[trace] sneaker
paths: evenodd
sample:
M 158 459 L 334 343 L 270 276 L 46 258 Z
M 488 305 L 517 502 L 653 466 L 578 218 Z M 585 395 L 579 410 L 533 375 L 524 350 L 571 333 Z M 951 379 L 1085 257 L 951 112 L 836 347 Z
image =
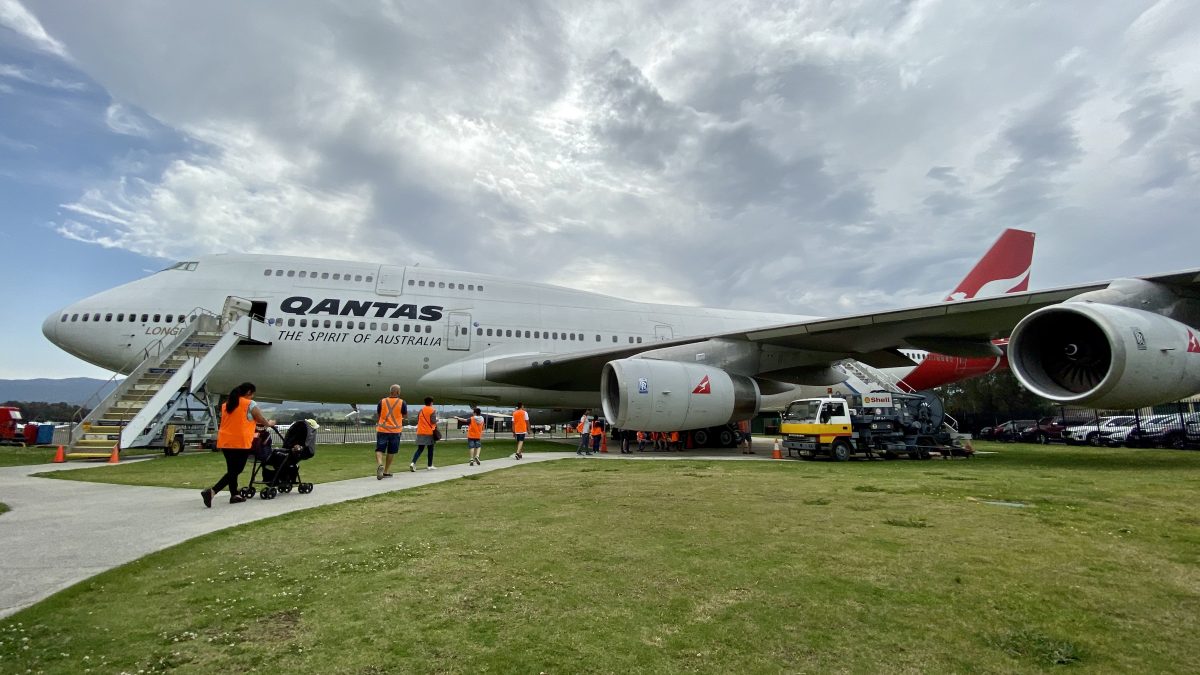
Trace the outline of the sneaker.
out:
M 435 470 L 436 468 L 436 467 L 432 465 L 428 465 L 430 466 L 427 466 L 427 470 Z
M 201 494 L 204 505 L 207 508 L 211 508 L 212 504 L 213 493 L 211 489 L 206 489 L 202 491 L 201 490 Z
M 523 458 L 523 456 L 521 453 L 517 453 L 515 456 L 516 459 L 519 460 Z
M 393 474 L 391 473 L 384 473 L 383 476 L 385 478 L 389 477 L 393 477 Z
M 381 480 L 384 476 L 384 468 L 382 464 L 378 465 L 377 464 L 376 475 L 377 480 Z
M 229 500 L 231 504 L 241 503 L 246 501 L 246 499 L 239 495 L 233 495 Z

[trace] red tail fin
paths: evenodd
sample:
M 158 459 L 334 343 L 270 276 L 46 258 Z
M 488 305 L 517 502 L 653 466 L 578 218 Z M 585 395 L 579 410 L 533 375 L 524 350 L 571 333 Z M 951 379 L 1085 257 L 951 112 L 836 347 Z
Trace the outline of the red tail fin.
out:
M 1035 235 L 1031 232 L 1007 228 L 992 246 L 953 291 L 946 297 L 945 301 L 956 301 L 985 296 L 1024 291 L 1028 289 Z

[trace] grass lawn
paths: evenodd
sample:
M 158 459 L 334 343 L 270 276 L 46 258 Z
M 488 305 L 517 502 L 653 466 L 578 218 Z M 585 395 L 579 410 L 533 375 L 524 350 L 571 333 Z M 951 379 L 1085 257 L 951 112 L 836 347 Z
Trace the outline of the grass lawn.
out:
M 142 461 L 133 461 L 114 466 L 102 464 L 92 468 L 52 471 L 35 474 L 44 477 L 117 484 L 196 488 L 212 485 L 225 471 L 224 456 L 218 452 L 194 452 L 172 457 L 161 456 Z M 305 482 L 321 483 L 375 475 L 374 443 L 370 444 L 320 445 L 314 458 L 301 463 L 301 474 Z M 434 465 L 443 466 L 466 463 L 468 454 L 465 441 L 449 441 L 436 444 Z M 481 458 L 485 460 L 510 455 L 515 451 L 515 441 L 510 439 L 484 440 Z M 535 440 L 526 442 L 524 452 L 566 451 L 574 447 L 554 442 Z M 403 444 L 393 464 L 393 472 L 406 471 L 415 448 L 412 444 Z M 241 479 L 243 484 L 249 479 L 250 462 Z M 424 453 L 418 466 L 426 466 Z
M 10 508 L 6 505 L 8 504 L 0 503 L 0 514 L 2 514 L 10 510 Z
M 881 672 L 1200 672 L 1200 519 L 1200 453 L 1004 445 L 998 454 L 958 461 L 830 462 L 610 461 L 575 459 L 530 465 L 279 517 L 208 535 L 93 578 L 0 622 L 0 670 L 7 672 L 339 672 Z
M 56 452 L 57 448 L 20 448 L 12 446 L 0 446 L 0 467 L 9 466 L 21 466 L 48 463 L 52 461 Z

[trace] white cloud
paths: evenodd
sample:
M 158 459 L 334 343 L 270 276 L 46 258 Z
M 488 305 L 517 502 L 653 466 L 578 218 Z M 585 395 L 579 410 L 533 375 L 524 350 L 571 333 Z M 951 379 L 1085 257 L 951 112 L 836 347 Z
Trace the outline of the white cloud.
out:
M 60 57 L 69 58 L 67 51 L 62 43 L 47 34 L 39 21 L 18 0 L 0 0 L 0 26 L 6 27 L 21 35 L 34 44 L 37 48 Z
M 118 101 L 106 113 L 110 129 L 139 136 L 160 123 L 196 140 L 196 148 L 170 162 L 161 175 L 118 174 L 67 205 L 63 235 L 168 258 L 220 250 L 269 250 L 463 267 L 641 298 L 807 313 L 848 311 L 939 299 L 1005 225 L 1040 231 L 1035 286 L 1193 266 L 1186 248 L 1157 243 L 1192 236 L 1200 147 L 1194 131 L 1200 90 L 1200 8 L 1188 2 L 1048 3 L 1025 6 L 861 0 L 817 6 L 755 3 L 477 4 L 357 6 L 296 1 L 282 14 L 265 5 L 232 2 L 128 7 L 82 2 L 39 8 L 38 18 L 69 47 L 79 66 Z M 1087 267 L 1048 263 L 1087 260 Z

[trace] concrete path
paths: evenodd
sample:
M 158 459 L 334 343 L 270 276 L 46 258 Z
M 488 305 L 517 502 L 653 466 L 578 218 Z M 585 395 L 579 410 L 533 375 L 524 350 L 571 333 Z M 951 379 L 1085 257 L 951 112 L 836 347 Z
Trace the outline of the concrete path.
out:
M 212 509 L 203 509 L 198 490 L 118 485 L 32 477 L 35 473 L 67 469 L 94 468 L 97 464 L 73 463 L 0 468 L 0 500 L 12 509 L 0 516 L 0 618 L 8 616 L 80 581 L 162 549 L 208 533 L 281 514 L 451 480 L 465 476 L 532 463 L 577 457 L 574 452 L 527 453 L 522 461 L 509 458 L 486 460 L 478 468 L 459 463 L 431 471 L 399 472 L 384 481 L 369 477 L 317 484 L 312 494 L 281 494 L 274 500 L 253 499 L 241 504 L 229 505 L 226 493 L 214 500 Z M 759 448 L 757 455 L 743 455 L 730 451 L 648 452 L 622 456 L 616 449 L 580 461 L 636 459 L 703 460 L 759 460 L 771 457 Z
M 0 618 L 8 616 L 82 580 L 173 545 L 204 534 L 285 513 L 426 485 L 524 464 L 562 459 L 574 453 L 528 453 L 521 461 L 510 458 L 486 460 L 478 468 L 459 463 L 431 471 L 401 472 L 381 481 L 371 477 L 317 484 L 312 494 L 280 494 L 276 499 L 267 501 L 256 498 L 240 504 L 228 504 L 228 492 L 214 500 L 212 509 L 203 508 L 198 490 L 118 485 L 31 477 L 35 473 L 65 469 L 94 468 L 95 464 L 48 464 L 0 468 L 0 500 L 12 509 L 0 516 Z

